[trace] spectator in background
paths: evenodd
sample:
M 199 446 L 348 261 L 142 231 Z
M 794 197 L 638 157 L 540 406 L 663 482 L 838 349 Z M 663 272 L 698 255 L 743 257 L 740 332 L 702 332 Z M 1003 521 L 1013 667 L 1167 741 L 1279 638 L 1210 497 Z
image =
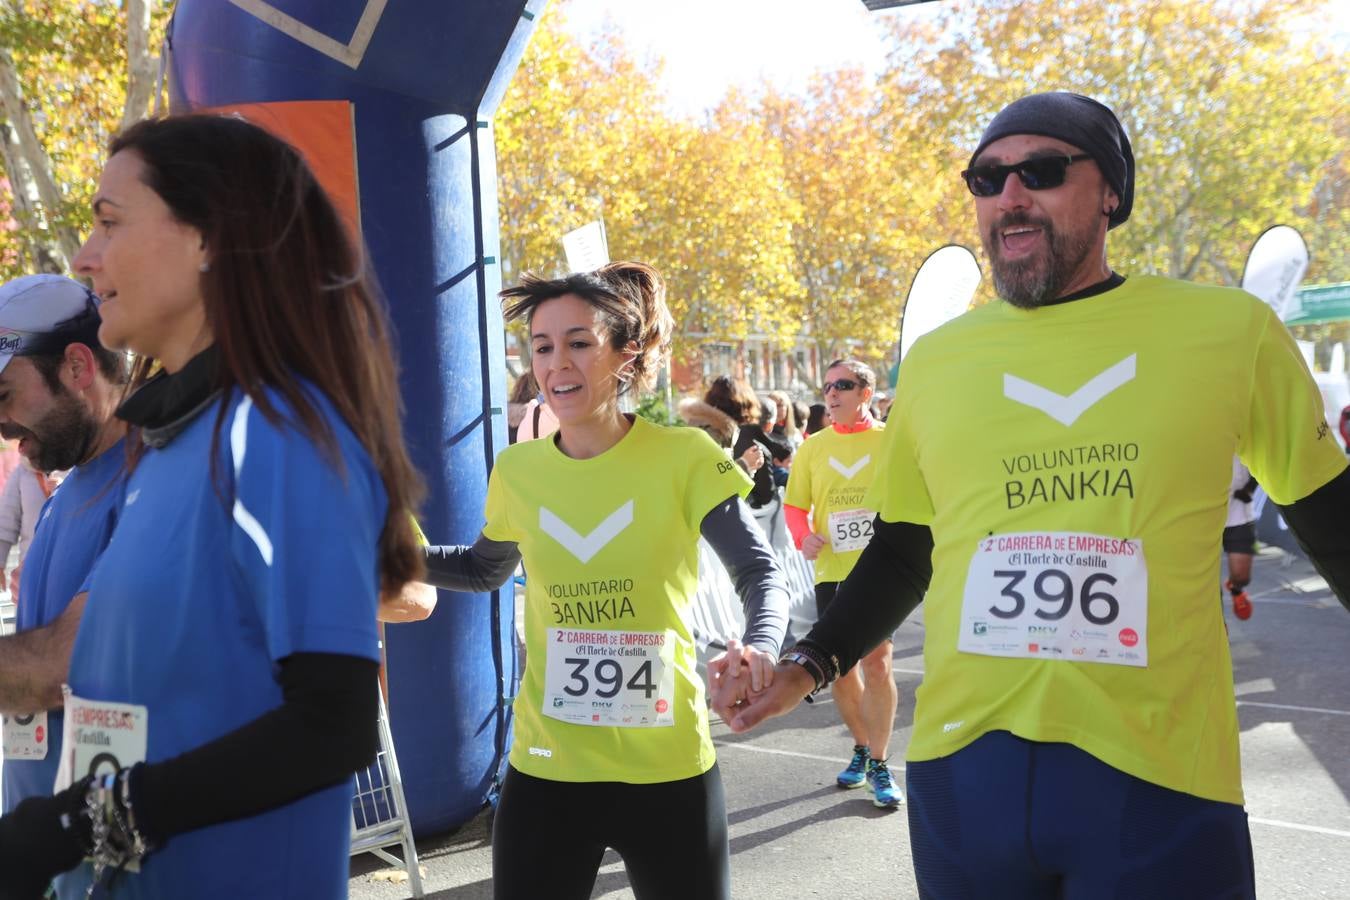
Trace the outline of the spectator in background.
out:
M 879 392 L 875 397 L 872 406 L 874 417 L 883 422 L 887 419 L 893 400 L 892 396 L 888 394 Z
M 803 438 L 795 416 L 792 400 L 783 390 L 770 391 L 769 396 L 774 402 L 776 409 L 773 426 L 770 433 L 793 449 L 800 445 Z
M 814 434 L 824 428 L 828 422 L 827 415 L 827 410 L 824 404 L 816 403 L 810 406 L 807 418 L 805 431 L 807 436 Z
M 785 447 L 790 451 L 788 456 L 783 458 L 774 458 L 769 461 L 769 471 L 774 484 L 778 488 L 786 487 L 791 461 L 791 454 L 796 452 L 797 446 L 789 439 L 780 439 Z M 777 412 L 778 406 L 771 396 L 761 396 L 760 428 L 767 431 L 772 424 Z
M 739 459 L 752 444 L 758 444 L 770 460 L 786 460 L 791 454 L 791 449 L 766 433 L 759 423 L 762 412 L 759 398 L 751 386 L 742 379 L 734 379 L 727 376 L 718 376 L 712 382 L 703 398 L 705 403 L 729 416 L 738 426 L 737 438 L 732 448 L 732 456 Z M 773 502 L 778 493 L 769 467 L 761 466 L 752 473 L 755 486 L 746 500 L 752 508 L 760 508 Z
M 7 482 L 10 476 L 20 464 L 21 456 L 18 450 L 16 441 L 0 441 L 0 491 Z
M 702 400 L 695 398 L 685 398 L 679 404 L 679 416 L 686 425 L 700 428 L 730 455 L 739 435 L 739 427 L 732 417 Z M 734 459 L 744 472 L 753 478 L 755 472 L 763 466 L 768 458 L 766 451 L 757 443 L 752 442 L 742 454 Z
M 1241 459 L 1234 456 L 1227 517 L 1222 536 L 1222 546 L 1228 562 L 1228 578 L 1225 584 L 1230 593 L 1235 617 L 1245 620 L 1251 616 L 1253 607 L 1245 588 L 1251 581 L 1252 562 L 1256 551 L 1255 513 L 1252 496 L 1258 485 L 1256 480 Z
M 537 393 L 524 407 L 516 432 L 515 442 L 521 442 L 551 435 L 558 430 L 558 419 L 547 403 L 542 393 Z M 528 373 L 521 378 L 527 378 L 533 386 L 533 376 Z
M 7 585 L 17 605 L 19 587 L 19 571 L 29 548 L 41 509 L 60 479 L 59 472 L 50 477 L 34 468 L 25 460 L 10 476 L 0 491 L 0 572 L 8 571 Z M 10 552 L 17 544 L 18 558 L 12 571 L 8 568 Z
M 797 437 L 796 446 L 800 446 L 801 444 L 809 434 L 806 430 L 810 415 L 810 409 L 807 404 L 799 400 L 793 400 L 792 405 L 793 413 L 796 424 L 801 429 Z
M 518 438 L 518 429 L 525 416 L 530 401 L 536 398 L 538 393 L 530 373 L 526 372 L 517 377 L 513 384 L 508 400 L 507 410 L 508 442 L 514 445 Z

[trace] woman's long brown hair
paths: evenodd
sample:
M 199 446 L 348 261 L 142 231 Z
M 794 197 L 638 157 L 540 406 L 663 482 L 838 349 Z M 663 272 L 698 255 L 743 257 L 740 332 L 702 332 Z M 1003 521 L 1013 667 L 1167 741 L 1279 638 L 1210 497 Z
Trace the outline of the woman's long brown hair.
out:
M 332 203 L 299 153 L 286 143 L 236 116 L 186 115 L 139 122 L 112 140 L 109 153 L 134 152 L 145 165 L 143 179 L 165 202 L 176 218 L 201 232 L 211 267 L 201 276 L 206 318 L 219 352 L 218 387 L 243 390 L 270 422 L 286 421 L 265 393 L 268 386 L 280 393 L 300 421 L 292 422 L 341 470 L 336 438 L 302 385 L 306 381 L 325 394 L 365 449 L 383 480 L 389 508 L 380 539 L 379 562 L 382 590 L 394 592 L 423 573 L 423 558 L 411 524 L 423 488 L 403 443 L 396 366 L 385 307 L 366 264 Z M 226 411 L 222 404 L 213 431 L 213 460 Z M 154 361 L 140 362 L 132 384 L 145 379 Z

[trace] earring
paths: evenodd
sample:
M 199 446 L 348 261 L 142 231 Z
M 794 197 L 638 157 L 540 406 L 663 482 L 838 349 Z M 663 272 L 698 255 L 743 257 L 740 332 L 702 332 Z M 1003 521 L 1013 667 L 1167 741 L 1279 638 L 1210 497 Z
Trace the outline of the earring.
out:
M 209 272 L 211 267 L 209 262 L 202 262 L 199 266 L 199 272 L 204 274 Z

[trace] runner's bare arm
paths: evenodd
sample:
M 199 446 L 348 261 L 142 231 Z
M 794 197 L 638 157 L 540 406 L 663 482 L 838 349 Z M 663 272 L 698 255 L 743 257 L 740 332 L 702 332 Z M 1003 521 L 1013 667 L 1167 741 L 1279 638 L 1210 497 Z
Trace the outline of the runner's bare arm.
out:
M 1350 469 L 1349 467 L 1314 492 L 1290 505 L 1281 507 L 1282 515 L 1312 563 L 1344 605 L 1350 610 Z
M 382 622 L 391 623 L 402 623 L 422 621 L 428 618 L 434 610 L 437 600 L 436 588 L 432 585 L 422 582 L 407 582 L 398 594 L 381 594 L 377 611 L 377 619 Z
M 75 596 L 60 616 L 49 625 L 0 638 L 0 712 L 23 714 L 62 707 L 61 685 L 66 681 L 74 642 L 88 593 L 80 593 Z
M 513 542 L 492 541 L 481 534 L 472 545 L 449 545 L 424 547 L 428 583 L 439 588 L 472 593 L 491 591 L 501 587 L 511 576 L 520 560 L 518 545 Z

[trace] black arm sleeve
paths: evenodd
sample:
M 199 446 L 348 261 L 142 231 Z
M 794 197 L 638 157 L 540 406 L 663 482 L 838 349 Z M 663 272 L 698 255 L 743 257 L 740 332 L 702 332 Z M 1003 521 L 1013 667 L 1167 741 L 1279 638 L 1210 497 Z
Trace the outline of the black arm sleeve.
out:
M 863 657 L 891 635 L 922 600 L 931 580 L 933 539 L 929 527 L 904 522 L 888 523 L 877 517 L 874 521 L 874 535 L 845 580 L 840 583 L 836 595 L 803 642 L 813 644 L 838 661 L 840 675 L 846 673 Z
M 374 759 L 378 750 L 378 664 L 370 660 L 338 654 L 296 653 L 280 662 L 279 680 L 284 694 L 281 706 L 209 743 L 163 762 L 137 765 L 131 775 L 132 808 L 140 831 L 156 845 L 181 832 L 265 812 L 342 781 Z
M 427 570 L 425 582 L 440 588 L 469 593 L 488 592 L 501 587 L 511 576 L 520 561 L 520 554 L 516 543 L 489 540 L 480 533 L 473 545 L 424 546 L 425 561 Z
M 733 496 L 707 513 L 701 523 L 700 530 L 729 573 L 745 610 L 746 626 L 742 641 L 775 656 L 779 653 L 787 627 L 790 601 L 786 580 L 762 531 L 752 518 L 744 501 Z
M 1347 468 L 1314 492 L 1290 505 L 1280 507 L 1284 519 L 1318 572 L 1345 606 L 1350 610 L 1350 468 Z

